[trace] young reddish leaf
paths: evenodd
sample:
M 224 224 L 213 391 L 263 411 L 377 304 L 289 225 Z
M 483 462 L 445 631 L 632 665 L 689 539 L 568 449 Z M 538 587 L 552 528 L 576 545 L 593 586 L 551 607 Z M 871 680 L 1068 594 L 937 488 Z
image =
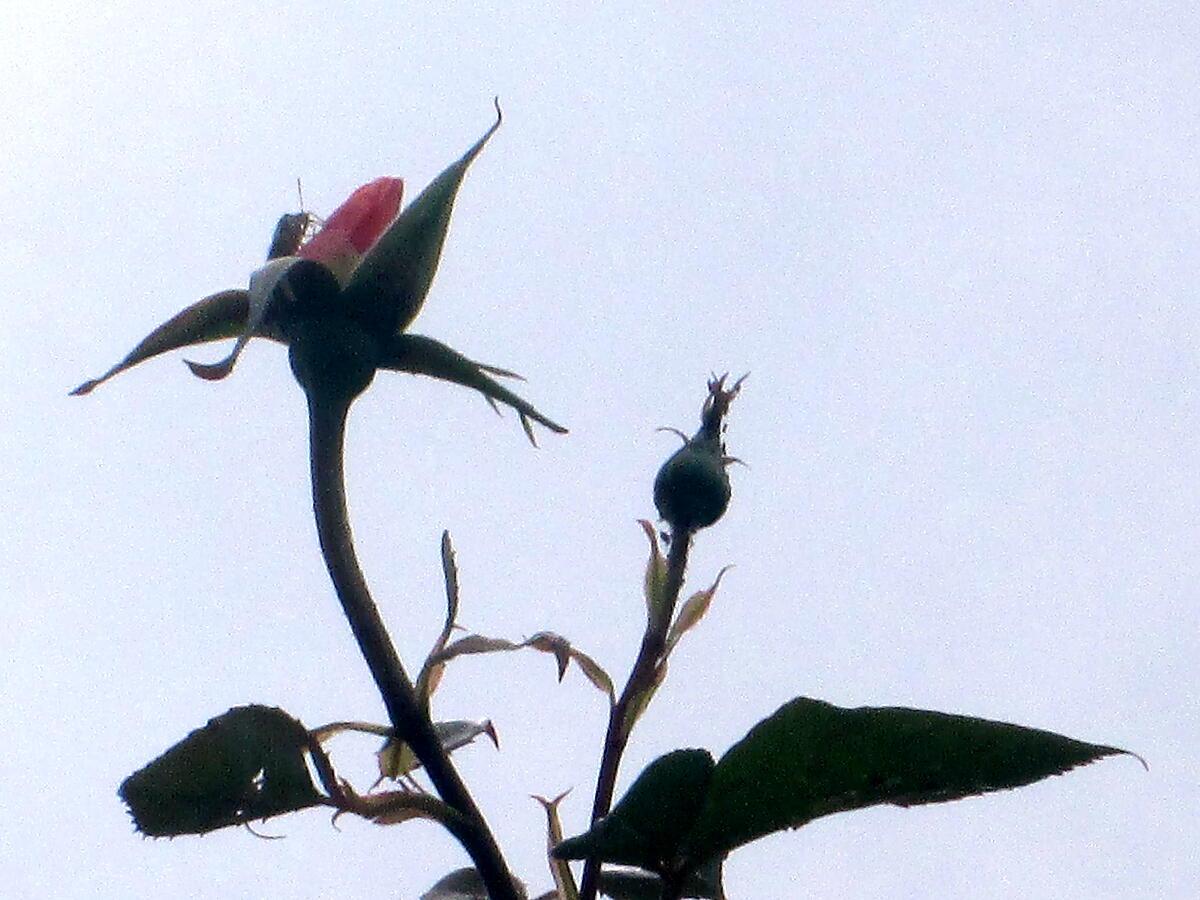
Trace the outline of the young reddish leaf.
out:
M 552 655 L 556 660 L 559 682 L 563 677 L 571 659 L 570 650 L 570 642 L 560 635 L 550 632 L 539 632 L 525 641 L 523 645 Z
M 341 801 L 335 819 L 342 814 L 351 813 L 380 825 L 393 825 L 419 818 L 435 821 L 445 825 L 453 822 L 459 815 L 443 801 L 429 794 L 405 790 L 391 791 L 362 795 L 356 793 L 347 785 L 343 785 Z
M 808 698 L 797 698 L 757 725 L 718 762 L 705 808 L 686 844 L 686 852 L 696 864 L 772 832 L 800 826 L 820 816 L 881 804 L 908 806 L 947 801 L 1026 785 L 1111 755 L 1129 753 L 1118 748 L 1082 742 L 1047 731 L 959 715 L 903 708 L 843 708 Z
M 432 815 L 417 801 L 430 799 L 428 795 L 418 794 L 408 791 L 394 791 L 375 794 L 369 794 L 364 797 L 366 809 L 364 816 L 379 825 L 394 825 L 420 818 L 438 821 L 438 817 Z
M 445 530 L 442 535 L 441 552 L 447 600 L 447 612 L 443 628 L 426 658 L 415 684 L 417 696 L 427 703 L 439 684 L 445 669 L 445 660 L 439 660 L 439 656 L 445 648 L 449 639 L 455 628 L 459 607 L 459 590 L 457 566 L 454 551 L 449 532 Z
M 557 807 L 570 791 L 568 790 L 549 800 L 533 794 L 534 799 L 542 805 L 547 816 L 547 853 L 551 872 L 556 888 L 555 897 L 559 900 L 578 900 L 578 889 L 569 865 L 564 861 L 555 857 L 553 853 L 554 848 L 563 840 L 563 833 Z
M 462 655 L 481 654 L 516 650 L 522 648 L 523 644 L 517 644 L 505 639 L 488 637 L 483 635 L 470 634 L 451 643 L 435 657 L 436 662 L 443 663 Z
M 608 696 L 611 704 L 615 702 L 615 694 L 611 678 L 603 668 L 589 655 L 573 647 L 565 637 L 551 632 L 539 632 L 520 645 L 529 647 L 554 655 L 557 663 L 559 680 L 562 680 L 570 661 L 574 661 L 592 684 Z
M 664 652 L 664 657 L 669 656 L 682 636 L 699 622 L 707 612 L 718 587 L 723 576 L 730 566 L 725 566 L 719 572 L 713 583 L 708 589 L 696 592 L 684 603 L 669 631 Z
M 340 721 L 318 727 L 310 732 L 312 738 L 320 744 L 322 744 L 337 735 L 346 732 L 354 732 L 386 737 L 390 736 L 393 731 L 392 727 L 373 723 L 354 721 Z
M 611 705 L 615 704 L 616 700 L 613 682 L 611 678 L 603 667 L 598 664 L 594 659 L 582 651 L 571 647 L 570 652 L 570 657 L 594 686 L 608 696 Z
M 668 662 L 664 657 L 659 663 L 654 673 L 653 681 L 628 706 L 623 727 L 626 735 L 632 732 L 633 727 L 648 707 L 655 694 L 665 680 L 668 669 Z
M 614 701 L 613 685 L 611 679 L 602 667 L 583 651 L 575 649 L 565 637 L 551 632 L 539 632 L 523 642 L 517 643 L 501 638 L 470 634 L 451 643 L 436 654 L 432 654 L 426 664 L 430 667 L 439 667 L 458 656 L 499 652 L 510 652 L 527 648 L 534 649 L 554 656 L 560 682 L 571 660 L 575 661 L 590 682 L 609 697 L 610 703 Z
M 444 749 L 450 754 L 471 743 L 481 735 L 487 735 L 499 750 L 498 736 L 491 721 L 473 722 L 461 719 L 435 723 L 435 730 Z M 406 742 L 390 737 L 377 754 L 377 758 L 381 778 L 398 779 L 420 768 L 420 763 Z

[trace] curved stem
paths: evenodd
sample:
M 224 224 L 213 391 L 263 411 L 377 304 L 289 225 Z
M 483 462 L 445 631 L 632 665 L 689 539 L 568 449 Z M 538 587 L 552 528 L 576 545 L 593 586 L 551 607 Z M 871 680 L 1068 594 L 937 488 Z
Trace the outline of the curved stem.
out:
M 518 900 L 518 894 L 494 838 L 439 741 L 425 705 L 421 703 L 401 663 L 370 593 L 354 551 L 345 500 L 343 455 L 346 419 L 353 397 L 306 391 L 309 402 L 312 487 L 316 520 L 322 554 L 348 622 L 380 692 L 390 720 L 398 737 L 408 743 L 426 770 L 441 798 L 461 815 L 465 823 L 455 834 L 473 861 L 493 900 Z
M 646 690 L 652 686 L 666 646 L 666 639 L 683 582 L 693 531 L 685 529 L 675 529 L 672 533 L 667 562 L 667 571 L 661 605 L 651 612 L 639 651 L 625 688 L 611 711 L 600 766 L 591 820 L 593 824 L 609 812 L 621 761 L 634 723 L 626 721 Z M 600 862 L 591 857 L 586 861 L 580 888 L 580 900 L 594 900 L 597 894 Z

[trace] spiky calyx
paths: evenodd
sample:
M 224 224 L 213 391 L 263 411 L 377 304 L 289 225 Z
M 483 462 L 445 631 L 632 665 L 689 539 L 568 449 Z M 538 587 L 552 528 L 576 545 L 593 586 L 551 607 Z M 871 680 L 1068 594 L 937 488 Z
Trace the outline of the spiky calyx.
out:
M 656 507 L 661 517 L 676 531 L 694 531 L 714 524 L 725 512 L 731 498 L 731 485 L 726 468 L 734 459 L 726 455 L 722 439 L 724 418 L 745 377 L 738 379 L 730 389 L 724 389 L 727 375 L 711 378 L 708 384 L 709 393 L 702 410 L 701 428 L 663 464 L 655 478 L 653 495 Z

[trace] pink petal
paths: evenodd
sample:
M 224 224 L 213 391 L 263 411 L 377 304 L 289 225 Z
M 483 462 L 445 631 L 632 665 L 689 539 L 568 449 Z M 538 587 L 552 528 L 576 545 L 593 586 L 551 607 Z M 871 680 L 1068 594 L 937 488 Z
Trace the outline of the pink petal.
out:
M 401 179 L 392 177 L 381 177 L 359 188 L 327 218 L 321 230 L 298 250 L 298 255 L 304 258 L 328 264 L 352 254 L 359 257 L 371 247 L 397 215 L 402 197 L 403 183 Z

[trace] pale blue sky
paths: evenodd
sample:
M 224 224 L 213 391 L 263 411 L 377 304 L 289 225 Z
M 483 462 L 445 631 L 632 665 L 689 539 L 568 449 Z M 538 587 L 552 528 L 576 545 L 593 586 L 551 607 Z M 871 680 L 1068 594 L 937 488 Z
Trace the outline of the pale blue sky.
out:
M 8 5 L 0 61 L 0 202 L 7 215 L 0 446 L 8 536 L 0 564 L 5 765 L 0 770 L 0 874 L 12 897 L 415 897 L 464 857 L 431 825 L 381 829 L 312 812 L 269 823 L 270 843 L 238 830 L 168 842 L 136 838 L 114 791 L 122 778 L 210 717 L 247 701 L 281 705 L 307 723 L 384 716 L 326 579 L 310 517 L 304 402 L 279 347 L 254 343 L 227 382 L 201 383 L 174 357 L 150 362 L 81 400 L 65 392 L 111 365 L 153 326 L 207 292 L 245 283 L 302 177 L 308 207 L 326 214 L 355 186 L 383 173 L 404 176 L 410 198 L 489 126 L 498 93 L 506 121 L 464 182 L 440 272 L 415 330 L 528 376 L 521 393 L 572 431 L 531 450 L 512 415 L 499 420 L 469 391 L 405 376 L 381 376 L 351 418 L 348 486 L 362 562 L 403 655 L 414 670 L 442 620 L 439 533 L 451 529 L 461 562 L 464 625 L 514 639 L 548 627 L 566 634 L 623 678 L 637 645 L 651 478 L 677 441 L 656 425 L 693 430 L 709 370 L 752 371 L 730 421 L 735 497 L 727 518 L 700 537 L 691 568 L 694 588 L 733 562 L 711 615 L 684 644 L 627 757 L 622 786 L 656 755 L 682 745 L 723 751 L 758 719 L 799 693 L 846 705 L 912 705 L 1017 722 L 1139 751 L 1152 769 L 1117 758 L 1021 791 L 936 807 L 839 815 L 735 853 L 726 870 L 732 898 L 1189 897 L 1200 891 L 1196 708 L 1200 510 L 1200 314 L 1196 309 L 1200 23 L 1194 4 L 1059 4 L 1031 13 L 1004 3 L 670 5 L 197 3 L 183 13 L 134 3 Z M 458 758 L 517 870 L 538 890 L 547 887 L 542 810 L 527 797 L 575 788 L 563 811 L 569 833 L 584 827 L 605 718 L 601 702 L 578 674 L 557 685 L 544 658 L 467 659 L 449 672 L 436 709 L 443 718 L 493 718 L 504 750 L 473 747 Z M 334 752 L 365 785 L 375 746 L 346 739 Z

